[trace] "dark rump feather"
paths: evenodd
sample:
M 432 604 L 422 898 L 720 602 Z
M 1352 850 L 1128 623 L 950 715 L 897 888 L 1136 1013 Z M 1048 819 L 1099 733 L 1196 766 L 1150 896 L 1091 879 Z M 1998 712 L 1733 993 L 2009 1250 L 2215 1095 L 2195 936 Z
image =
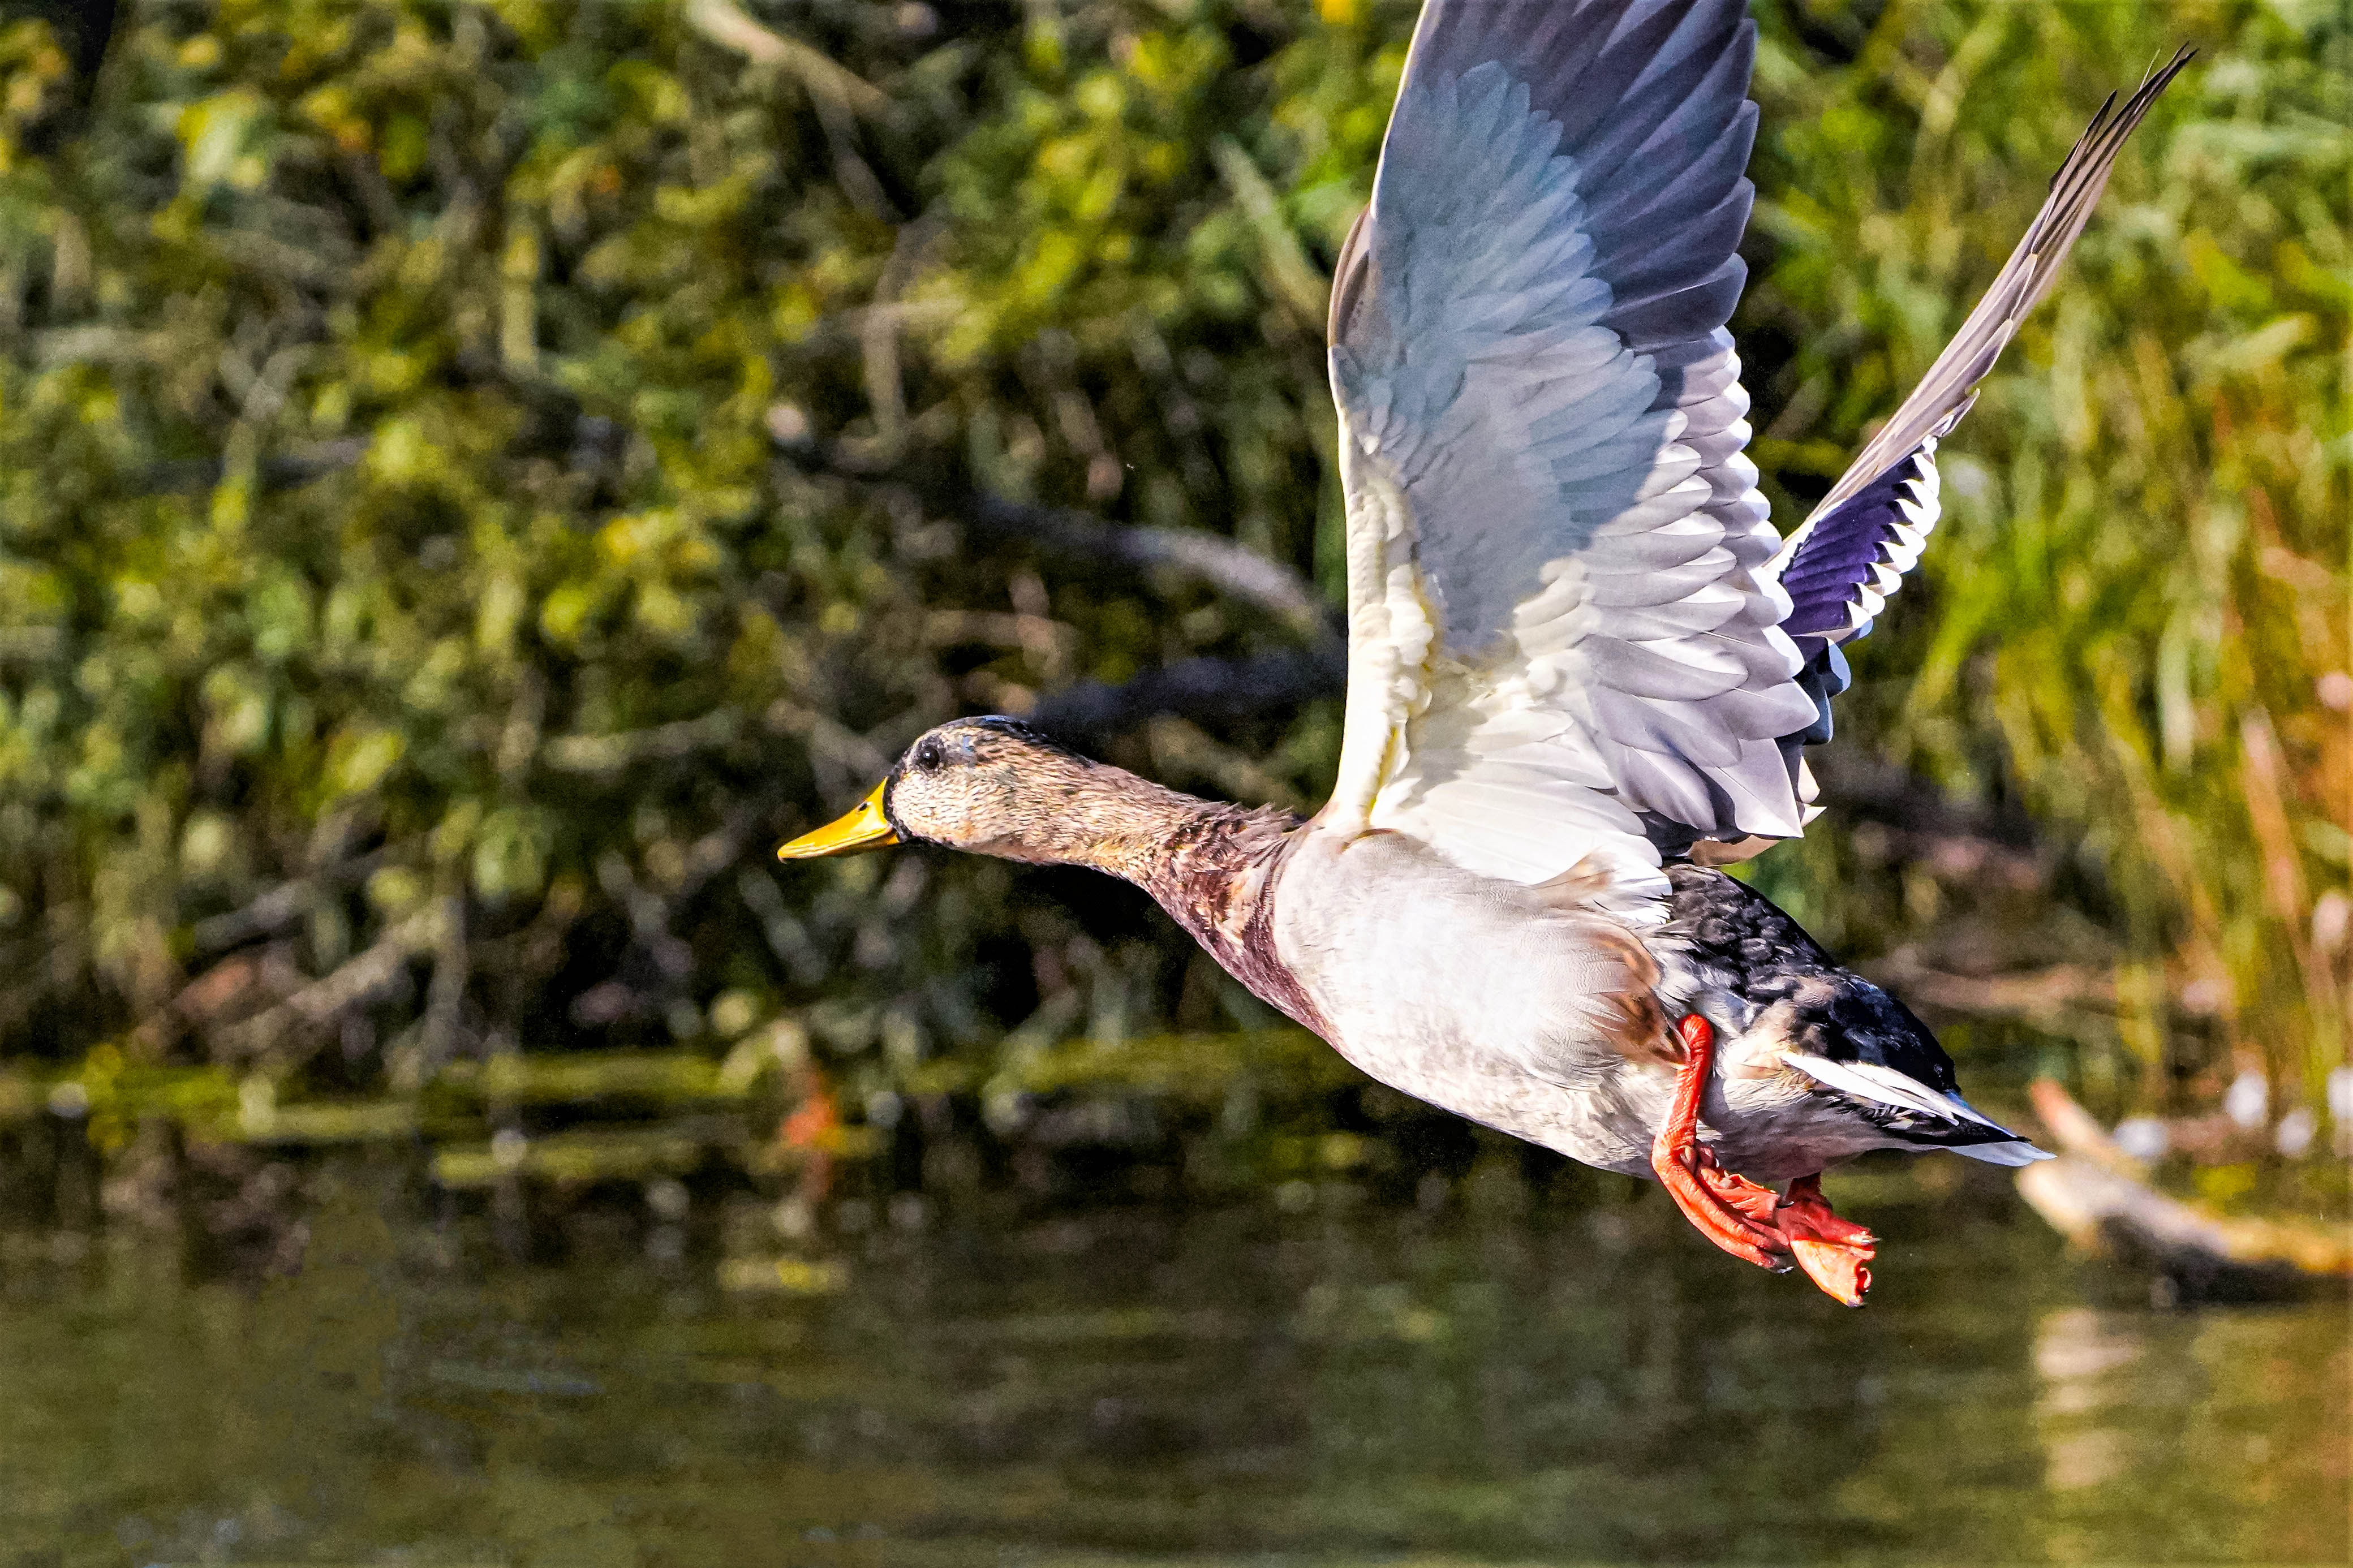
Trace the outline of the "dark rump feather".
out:
M 1666 868 L 1673 890 L 1665 936 L 1686 943 L 1696 966 L 1709 981 L 1736 997 L 1756 1015 L 1779 1004 L 1791 1003 L 1796 1017 L 1788 1034 L 1791 1046 L 1833 1061 L 1871 1063 L 1894 1069 L 1944 1093 L 1958 1092 L 1953 1064 L 1930 1030 L 1899 1000 L 1838 963 L 1790 917 L 1753 889 L 1717 870 L 1679 862 Z

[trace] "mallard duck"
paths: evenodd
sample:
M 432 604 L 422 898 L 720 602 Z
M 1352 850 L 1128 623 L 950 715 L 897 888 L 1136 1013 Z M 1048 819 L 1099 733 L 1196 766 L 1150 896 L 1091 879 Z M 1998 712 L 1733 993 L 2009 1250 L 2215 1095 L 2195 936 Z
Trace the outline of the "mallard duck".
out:
M 1756 29 L 1740 0 L 1430 0 L 1420 16 L 1372 192 L 1336 262 L 1328 343 L 1345 493 L 1348 670 L 1336 787 L 1314 817 L 1201 801 L 1075 754 L 1013 718 L 965 718 L 927 731 L 849 814 L 781 847 L 788 860 L 916 840 L 1031 862 L 1088 865 L 1143 887 L 1235 977 L 1376 1079 L 1440 1107 L 1600 1168 L 1659 1180 L 1697 1228 L 1725 1252 L 1778 1272 L 1795 1264 L 1841 1302 L 1862 1303 L 1876 1239 L 1824 1201 L 1820 1173 L 1866 1150 L 1947 1150 L 2006 1166 L 2048 1157 L 1961 1099 L 1948 1056 L 1904 1003 L 1836 963 L 1778 908 L 1719 868 L 1804 831 L 1814 794 L 1802 751 L 1830 738 L 1830 701 L 1849 684 L 1844 656 L 1915 563 L 1939 511 L 1935 454 L 2088 217 L 2124 140 L 2188 58 L 2186 51 L 2117 109 L 2113 96 L 2066 161 L 2031 227 L 1949 346 L 1811 514 L 1784 540 L 1757 487 L 1729 317 L 1743 287 Z

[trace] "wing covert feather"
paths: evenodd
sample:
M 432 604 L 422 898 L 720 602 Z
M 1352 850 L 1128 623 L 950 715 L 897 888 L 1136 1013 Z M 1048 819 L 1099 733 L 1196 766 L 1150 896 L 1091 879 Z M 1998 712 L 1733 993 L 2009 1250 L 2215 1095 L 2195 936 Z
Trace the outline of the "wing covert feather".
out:
M 1777 738 L 1812 721 L 1812 704 L 1790 680 L 1801 661 L 1778 626 L 1788 602 L 1759 573 L 1778 547 L 1746 457 L 1747 403 L 1725 321 L 1746 277 L 1736 248 L 1754 196 L 1743 172 L 1757 123 L 1746 96 L 1756 36 L 1739 0 L 1431 0 L 1419 27 L 1368 212 L 1344 247 L 1334 297 L 1331 359 L 1349 500 L 1351 677 L 1336 817 L 1414 833 L 1475 870 L 1538 882 L 1597 855 L 1633 890 L 1664 889 L 1647 827 L 1662 818 L 1692 834 L 1797 833 L 1802 812 Z

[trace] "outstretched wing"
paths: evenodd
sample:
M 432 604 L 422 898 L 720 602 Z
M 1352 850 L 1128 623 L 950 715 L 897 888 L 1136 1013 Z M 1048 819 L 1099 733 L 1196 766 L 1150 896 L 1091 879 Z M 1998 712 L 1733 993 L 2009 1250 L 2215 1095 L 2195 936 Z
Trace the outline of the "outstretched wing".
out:
M 1862 636 L 1915 562 L 1939 514 L 1936 447 L 1960 419 L 2021 322 L 2052 288 L 2067 252 L 2089 218 L 2126 138 L 2194 54 L 2185 47 L 2161 70 L 2146 80 L 2118 111 L 2114 96 L 2100 110 L 2053 179 L 2051 194 L 1998 277 L 1922 381 L 1869 442 L 1809 519 L 1792 533 L 1768 569 L 1790 598 L 1791 609 L 1783 625 L 1809 662 L 1801 680 L 1818 703 L 1817 721 L 1799 740 L 1809 744 L 1830 738 L 1830 700 L 1846 688 L 1849 676 L 1837 645 Z
M 1930 374 L 1785 548 L 1772 529 L 1745 456 L 1746 400 L 1725 323 L 1746 274 L 1736 249 L 1754 195 L 1743 174 L 1756 120 L 1746 96 L 1755 37 L 1739 0 L 1430 0 L 1419 26 L 1368 210 L 1344 249 L 1335 283 L 1331 358 L 1348 501 L 1350 676 L 1340 776 L 1326 819 L 1408 832 L 1483 874 L 1539 882 L 1583 864 L 1641 907 L 1663 890 L 1659 847 L 1799 833 L 1810 791 L 1799 749 L 1829 735 L 1829 699 L 1847 684 L 1838 644 L 1862 633 L 1915 560 L 1938 511 L 1934 454 L 2085 223 L 2124 140 L 2189 58 L 2186 50 L 2116 112 L 2111 100 L 2069 159 L 2029 235 Z
M 1343 252 L 1335 285 L 1331 358 L 1348 500 L 1349 687 L 1340 778 L 1328 819 L 1410 832 L 1472 870 L 1534 883 L 1586 863 L 1641 899 L 1666 890 L 1651 837 L 1796 835 L 1803 814 L 1778 739 L 1812 723 L 1814 705 L 1792 679 L 1802 661 L 1778 625 L 1788 605 L 1764 570 L 1780 544 L 1746 457 L 1747 400 L 1725 323 L 1746 278 L 1736 247 L 1754 196 L 1744 173 L 1757 113 L 1746 98 L 1756 43 L 1741 0 L 1430 0 L 1418 28 L 1368 210 Z

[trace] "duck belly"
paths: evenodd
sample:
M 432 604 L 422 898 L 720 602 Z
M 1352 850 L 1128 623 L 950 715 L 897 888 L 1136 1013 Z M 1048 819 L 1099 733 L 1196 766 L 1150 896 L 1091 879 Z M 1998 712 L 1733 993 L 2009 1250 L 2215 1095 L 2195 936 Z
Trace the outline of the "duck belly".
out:
M 1554 909 L 1538 890 L 1470 875 L 1399 835 L 1376 833 L 1350 839 L 1311 834 L 1287 861 L 1273 897 L 1276 954 L 1314 1002 L 1333 1047 L 1370 1077 L 1443 1109 L 1604 1169 L 1648 1175 L 1650 1141 L 1672 1093 L 1671 1064 L 1632 1059 L 1628 1049 L 1656 1051 L 1655 1026 L 1632 1029 L 1628 1013 L 1651 1005 L 1647 960 L 1627 929 L 1604 916 Z
M 1651 1143 L 1673 1100 L 1677 1059 L 1662 1031 L 1630 1031 L 1623 998 L 1651 995 L 1657 975 L 1631 931 L 1603 914 L 1553 906 L 1541 890 L 1464 873 L 1403 835 L 1376 833 L 1351 839 L 1309 832 L 1286 861 L 1275 889 L 1272 925 L 1277 957 L 1314 1001 L 1332 1046 L 1367 1075 L 1429 1103 L 1604 1170 L 1651 1178 Z M 1784 1183 L 1879 1148 L 1919 1148 L 1918 1141 L 1890 1131 L 1804 1074 L 1778 1066 L 1779 1031 L 1765 1026 L 1749 1037 L 1725 1016 L 1717 1072 L 1703 1099 L 1701 1137 L 1725 1166 L 1762 1183 Z M 1670 976 L 1664 988 L 1680 994 L 1688 985 Z

